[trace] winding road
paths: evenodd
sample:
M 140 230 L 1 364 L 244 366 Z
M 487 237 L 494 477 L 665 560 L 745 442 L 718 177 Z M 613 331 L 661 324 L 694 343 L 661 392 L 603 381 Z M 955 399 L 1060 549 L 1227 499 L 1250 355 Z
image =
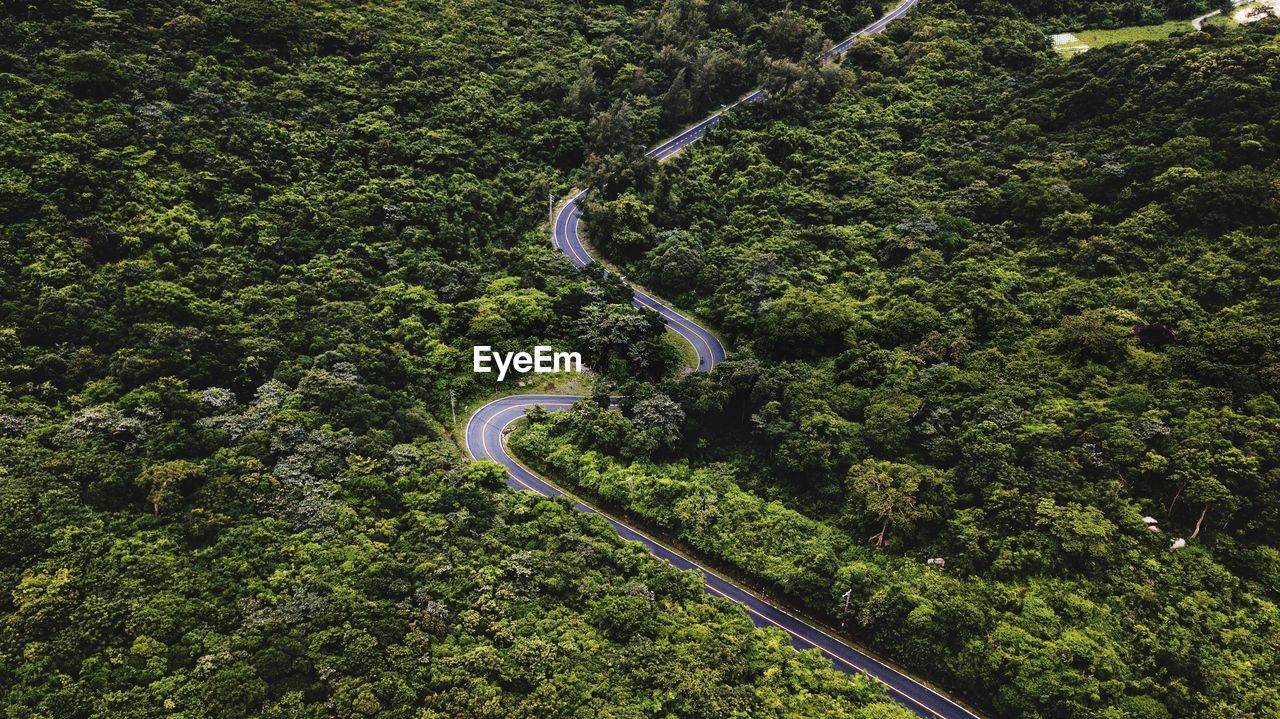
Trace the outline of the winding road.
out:
M 633 307 L 652 309 L 658 313 L 666 324 L 688 342 L 697 353 L 698 363 L 696 371 L 709 371 L 727 356 L 722 343 L 711 333 L 652 296 L 638 289 L 633 289 Z M 586 193 L 580 190 L 567 201 L 556 216 L 553 233 L 553 243 L 579 267 L 584 267 L 593 261 L 581 241 L 580 228 L 582 211 L 579 203 Z
M 1204 22 L 1209 19 L 1223 14 L 1223 9 L 1218 9 L 1205 14 L 1201 15 L 1191 20 L 1190 23 L 1196 31 L 1202 30 Z M 1247 4 L 1253 0 L 1232 0 L 1232 9 Z
M 551 484 L 515 459 L 506 448 L 504 438 L 510 426 L 536 405 L 551 411 L 564 411 L 583 398 L 569 395 L 522 394 L 498 398 L 479 408 L 470 416 L 465 431 L 466 450 L 473 459 L 491 459 L 508 469 L 507 484 L 519 490 L 528 490 L 546 497 L 568 497 L 579 511 L 603 517 L 626 540 L 637 542 L 653 555 L 682 570 L 697 571 L 704 579 L 706 592 L 743 606 L 756 626 L 777 628 L 787 633 L 796 649 L 817 649 L 844 673 L 868 675 L 883 685 L 889 696 L 920 717 L 946 719 L 977 719 L 976 715 L 917 679 L 883 663 L 802 618 L 757 595 L 650 536 L 616 520 L 608 514 Z M 656 311 L 667 325 L 692 345 L 698 356 L 697 371 L 709 371 L 725 358 L 725 348 L 713 334 L 651 295 L 635 289 L 632 304 Z M 554 244 L 580 268 L 594 261 L 582 243 L 580 229 L 584 191 L 573 193 L 554 218 L 553 237 Z M 765 91 L 756 90 L 650 150 L 646 155 L 662 161 L 703 136 L 734 106 L 761 100 Z M 885 16 L 836 45 L 822 57 L 832 61 L 847 51 L 858 37 L 882 31 L 891 21 L 905 14 L 919 0 L 907 0 Z

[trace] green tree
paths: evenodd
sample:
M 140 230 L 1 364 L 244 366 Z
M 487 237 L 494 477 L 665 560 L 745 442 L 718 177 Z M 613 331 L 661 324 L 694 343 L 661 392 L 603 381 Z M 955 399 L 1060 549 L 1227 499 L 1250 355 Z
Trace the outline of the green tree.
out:
M 850 467 L 847 477 L 847 492 L 853 502 L 880 522 L 880 530 L 870 538 L 878 546 L 884 546 L 889 528 L 908 526 L 924 514 L 917 504 L 917 495 L 922 483 L 929 472 L 912 465 L 876 460 L 865 460 Z
M 154 514 L 159 515 L 163 509 L 173 509 L 182 499 L 183 485 L 201 476 L 201 470 L 198 464 L 185 460 L 174 460 L 148 466 L 134 480 L 135 485 L 145 490 Z

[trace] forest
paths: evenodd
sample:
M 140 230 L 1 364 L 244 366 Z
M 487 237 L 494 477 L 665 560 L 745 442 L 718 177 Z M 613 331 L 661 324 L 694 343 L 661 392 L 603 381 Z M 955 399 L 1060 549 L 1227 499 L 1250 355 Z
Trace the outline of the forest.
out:
M 849 678 L 748 617 L 566 503 L 508 491 L 497 464 L 465 462 L 455 440 L 457 413 L 521 384 L 470 372 L 473 345 L 514 352 L 540 344 L 581 351 L 596 380 L 592 399 L 563 414 L 534 413 L 512 442 L 529 464 L 770 594 L 802 608 L 999 718 L 1260 717 L 1280 715 L 1280 350 L 1276 349 L 1280 23 L 1178 35 L 1167 42 L 1100 48 L 1068 61 L 1048 49 L 1047 31 L 1191 17 L 1209 3 L 1138 0 L 1110 3 L 928 0 L 833 67 L 812 60 L 832 41 L 875 18 L 889 3 L 853 1 L 271 0 L 5 0 L 0 15 L 0 703 L 6 717 L 813 717 L 901 719 L 910 715 L 873 682 Z M 547 200 L 589 185 L 588 239 L 613 263 L 720 332 L 732 354 L 713 374 L 686 374 L 656 315 L 635 310 L 617 273 L 576 270 L 546 239 Z M 642 156 L 653 141 L 760 85 L 767 101 L 731 113 L 709 139 L 662 166 Z
M 827 105 L 807 101 L 799 80 L 776 83 L 768 101 L 730 116 L 708 139 L 640 181 L 591 196 L 586 221 L 593 243 L 628 274 L 721 331 L 732 355 L 711 374 L 619 385 L 622 413 L 585 401 L 569 414 L 533 416 L 513 445 L 526 460 L 567 486 L 684 545 L 776 596 L 796 603 L 1002 717 L 1259 717 L 1280 715 L 1280 354 L 1274 330 L 1280 317 L 1280 126 L 1280 21 L 1237 31 L 1188 32 L 1164 42 L 1113 46 L 1063 60 L 1045 47 L 1043 26 L 1007 4 L 925 2 L 905 20 L 854 47 Z
M 6 717 L 813 717 L 872 719 L 908 716 L 869 681 L 851 682 L 817 655 L 794 653 L 783 633 L 755 631 L 743 613 L 565 504 L 508 491 L 496 464 L 467 465 L 451 437 L 451 395 L 465 408 L 495 391 L 492 379 L 470 373 L 471 346 L 581 348 L 593 366 L 614 377 L 660 377 L 678 362 L 656 319 L 630 308 L 630 291 L 615 279 L 577 272 L 548 245 L 542 226 L 548 193 L 567 192 L 579 165 L 606 167 L 626 150 L 749 87 L 770 63 L 789 62 L 823 37 L 872 18 L 866 3 L 818 2 L 793 11 L 778 3 L 465 2 L 306 0 L 53 0 L 0 4 L 0 528 L 0 707 Z

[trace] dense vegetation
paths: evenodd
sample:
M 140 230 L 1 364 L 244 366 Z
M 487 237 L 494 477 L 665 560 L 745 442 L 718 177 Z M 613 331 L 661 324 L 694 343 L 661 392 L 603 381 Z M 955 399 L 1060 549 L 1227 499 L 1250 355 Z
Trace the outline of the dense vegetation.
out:
M 447 429 L 452 392 L 462 409 L 494 387 L 469 371 L 473 343 L 521 350 L 539 341 L 583 350 L 594 366 L 616 376 L 660 376 L 674 362 L 655 317 L 632 310 L 624 285 L 578 273 L 552 250 L 539 228 L 548 192 L 567 191 L 569 168 L 624 166 L 659 129 L 732 97 L 773 64 L 789 62 L 822 35 L 871 16 L 864 3 L 818 3 L 801 14 L 772 3 L 443 2 L 56 0 L 3 3 L 0 18 L 0 564 L 0 704 L 6 717 L 168 716 L 606 717 L 679 716 L 902 716 L 874 687 L 851 683 L 816 656 L 794 655 L 781 634 L 752 630 L 745 617 L 566 506 L 508 492 L 495 465 L 463 468 Z
M 709 139 L 641 182 L 596 195 L 589 217 L 615 217 L 622 206 L 639 232 L 588 222 L 591 239 L 629 272 L 724 332 L 734 356 L 709 376 L 689 376 L 660 387 L 628 386 L 622 416 L 587 402 L 563 416 L 537 416 L 516 442 L 525 458 L 755 580 L 849 626 L 852 633 L 1008 717 L 1256 717 L 1280 715 L 1280 351 L 1273 332 L 1280 318 L 1280 103 L 1280 22 L 1231 33 L 1191 33 L 1165 42 L 1103 48 L 1068 61 L 1045 49 L 1042 30 L 997 4 L 928 2 L 886 34 L 858 45 L 844 64 L 851 71 L 829 108 L 816 111 L 785 96 L 733 116 Z M 840 596 L 853 589 L 847 616 Z
M 1026 16 L 1042 20 L 1055 31 L 1080 29 L 1085 27 L 1102 28 L 1115 28 L 1125 26 L 1158 24 L 1169 20 L 1190 18 L 1229 4 L 1230 0 L 1130 0 L 1098 2 L 1086 2 L 1082 0 L 1010 0 L 1010 4 Z

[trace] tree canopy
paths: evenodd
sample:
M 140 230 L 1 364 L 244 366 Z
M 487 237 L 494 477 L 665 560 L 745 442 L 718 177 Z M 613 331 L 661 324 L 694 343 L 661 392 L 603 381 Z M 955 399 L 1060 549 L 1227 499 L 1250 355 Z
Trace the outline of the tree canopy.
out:
M 723 332 L 732 356 L 709 376 L 668 380 L 658 388 L 685 410 L 678 450 L 648 455 L 629 450 L 642 422 L 624 406 L 617 419 L 589 406 L 526 428 L 513 446 L 554 476 L 822 616 L 1002 717 L 1268 716 L 1280 713 L 1280 610 L 1280 411 L 1277 360 L 1280 127 L 1276 122 L 1280 23 L 1267 20 L 1237 31 L 1185 32 L 1166 41 L 1110 46 L 1064 60 L 1044 41 L 1052 9 L 969 1 L 923 3 L 884 33 L 855 43 L 825 105 L 805 100 L 820 70 L 798 73 L 760 103 L 731 113 L 708 138 L 625 187 L 631 227 L 652 227 L 644 243 L 611 244 L 609 224 L 586 229 L 627 271 Z
M 593 368 L 615 378 L 660 377 L 677 363 L 655 318 L 630 307 L 631 291 L 615 279 L 578 271 L 549 244 L 542 226 L 547 197 L 581 184 L 575 168 L 629 167 L 646 141 L 754 83 L 772 51 L 765 19 L 784 3 L 434 2 L 55 0 L 4 3 L 0 19 L 0 514 L 0 713 L 7 717 L 638 717 L 860 717 L 897 711 L 877 686 L 851 682 L 818 656 L 794 653 L 783 633 L 755 631 L 746 616 L 566 504 L 509 492 L 496 465 L 464 466 L 451 434 L 451 398 L 464 410 L 499 387 L 470 368 L 470 347 L 589 349 Z M 834 33 L 871 17 L 865 3 L 829 3 L 793 13 L 804 33 Z M 665 452 L 679 441 L 680 409 L 671 399 L 649 403 L 646 447 Z

